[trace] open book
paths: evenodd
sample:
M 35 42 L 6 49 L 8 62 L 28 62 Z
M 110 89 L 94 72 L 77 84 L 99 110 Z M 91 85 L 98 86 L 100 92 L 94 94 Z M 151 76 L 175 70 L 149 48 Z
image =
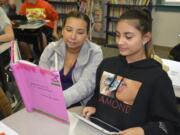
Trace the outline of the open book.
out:
M 68 116 L 65 104 L 64 97 L 60 80 L 59 72 L 51 71 L 44 69 L 43 69 L 32 63 L 25 61 L 21 60 L 13 64 L 11 64 L 11 68 L 14 76 L 22 98 L 26 108 L 29 112 L 33 111 L 33 109 L 36 109 L 56 117 L 65 121 L 68 121 Z
M 12 72 L 14 76 L 22 98 L 27 111 L 31 112 L 34 109 L 38 110 L 45 113 L 58 118 L 66 122 L 69 122 L 68 115 L 66 108 L 64 97 L 60 80 L 60 77 L 59 72 L 55 71 L 51 71 L 41 68 L 38 66 L 30 62 L 21 60 L 18 60 L 18 52 L 16 55 L 17 50 L 15 52 L 15 48 L 18 49 L 15 46 L 11 52 L 11 64 L 10 64 Z M 13 46 L 16 44 L 12 45 Z
M 166 59 L 162 59 L 163 63 L 167 65 L 169 68 L 168 72 L 167 72 L 172 81 L 173 85 L 180 88 L 180 62 Z
M 88 119 L 87 119 L 82 116 L 78 114 L 75 114 L 74 112 L 74 116 L 76 117 L 80 120 L 89 125 L 102 132 L 105 134 L 110 135 L 119 135 L 121 130 L 114 126 L 109 124 L 109 123 L 106 122 L 96 117 L 92 116 Z
M 168 72 L 167 72 L 169 76 L 172 81 L 174 90 L 176 97 L 180 98 L 180 62 L 166 59 L 162 59 L 163 63 L 169 67 L 169 68 Z

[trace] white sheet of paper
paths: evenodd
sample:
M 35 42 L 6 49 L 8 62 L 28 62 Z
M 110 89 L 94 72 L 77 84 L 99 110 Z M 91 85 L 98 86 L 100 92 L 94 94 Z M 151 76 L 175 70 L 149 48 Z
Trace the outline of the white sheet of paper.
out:
M 179 87 L 180 89 L 180 62 L 175 61 L 166 59 L 162 59 L 164 64 L 168 66 L 169 68 L 168 74 L 172 81 L 174 86 L 177 87 Z
M 5 133 L 5 135 L 19 135 L 19 134 L 9 127 L 4 124 L 5 123 L 0 122 L 0 133 Z

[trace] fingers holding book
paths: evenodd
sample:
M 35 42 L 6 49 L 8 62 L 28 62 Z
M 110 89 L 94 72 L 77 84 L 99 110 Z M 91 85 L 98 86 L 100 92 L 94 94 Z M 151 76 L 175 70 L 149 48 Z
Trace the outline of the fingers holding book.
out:
M 134 128 L 129 128 L 125 130 L 119 132 L 120 134 L 121 135 L 145 135 L 144 131 L 142 127 L 132 127 Z
M 96 108 L 94 107 L 85 107 L 83 110 L 82 114 L 84 115 L 82 116 L 88 119 L 90 118 L 90 116 L 96 112 Z

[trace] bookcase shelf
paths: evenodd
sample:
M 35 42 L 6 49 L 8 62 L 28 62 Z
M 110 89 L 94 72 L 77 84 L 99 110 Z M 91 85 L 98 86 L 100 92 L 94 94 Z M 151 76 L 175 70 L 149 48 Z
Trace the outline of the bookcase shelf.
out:
M 105 47 L 113 48 L 117 48 L 117 45 L 115 44 L 109 44 Z
M 107 16 L 106 18 L 110 20 L 108 21 L 117 21 L 118 19 L 118 17 L 113 17 Z
M 53 4 L 57 4 L 70 5 L 77 5 L 79 3 L 75 2 L 71 1 L 73 2 L 70 1 L 58 1 L 48 0 L 49 3 Z
M 62 24 L 68 12 L 69 13 L 71 11 L 78 11 L 79 9 L 79 7 L 78 0 L 62 0 L 64 1 L 56 0 L 48 0 L 49 3 L 52 4 L 58 13 L 60 17 L 58 18 L 60 18 L 58 23 L 58 27 L 61 28 L 62 26 Z
M 148 6 L 152 4 L 152 1 L 150 0 L 140 0 L 142 1 L 134 0 L 129 1 L 127 0 L 128 1 L 125 0 L 124 3 L 120 3 L 116 2 L 113 0 L 106 3 L 107 8 L 106 23 L 106 31 L 105 29 L 106 37 L 106 47 L 118 48 L 117 47 L 115 43 L 115 39 L 116 35 L 115 30 L 116 32 L 116 26 L 118 19 L 123 12 L 129 9 L 133 8 L 137 8 L 150 7 Z M 138 3 L 139 2 L 141 3 Z
M 107 35 L 108 34 L 112 36 L 116 36 L 116 33 L 114 32 L 107 31 Z

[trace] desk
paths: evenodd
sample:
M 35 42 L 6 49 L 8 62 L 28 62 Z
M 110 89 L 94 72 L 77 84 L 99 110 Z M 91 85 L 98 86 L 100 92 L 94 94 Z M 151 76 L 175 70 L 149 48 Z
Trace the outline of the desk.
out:
M 69 125 L 61 122 L 56 119 L 54 119 L 50 117 L 35 111 L 30 113 L 28 112 L 24 109 L 23 109 L 18 112 L 2 120 L 2 122 L 14 130 L 21 135 L 64 135 L 104 135 L 104 134 L 90 126 L 80 121 L 75 117 L 73 115 L 71 112 L 68 112 L 70 120 L 70 124 Z
M 37 21 L 39 22 L 27 22 L 26 24 L 22 24 L 17 27 L 12 28 L 14 29 L 15 37 L 16 37 L 18 41 L 24 41 L 28 43 L 32 43 L 33 45 L 34 51 L 35 51 L 37 56 L 39 57 L 41 54 L 43 50 L 43 40 L 42 36 L 41 27 L 42 29 L 44 25 L 45 26 L 46 23 L 42 21 L 41 22 Z M 25 37 L 27 39 L 21 39 Z
M 44 26 L 45 24 L 45 22 L 39 22 L 41 23 L 37 22 L 39 23 L 32 22 L 34 23 L 30 23 L 19 25 L 21 26 L 16 27 L 17 29 L 26 30 L 24 29 L 28 30 L 27 29 L 31 30 L 35 30 L 40 28 Z
M 3 56 L 3 53 L 7 51 L 10 47 L 9 41 L 8 43 L 1 44 L 0 47 L 0 79 L 2 82 L 2 86 L 3 90 L 7 90 L 8 89 L 8 85 L 6 81 L 6 77 L 4 73 L 5 71 L 4 67 L 6 66 L 5 63 Z

